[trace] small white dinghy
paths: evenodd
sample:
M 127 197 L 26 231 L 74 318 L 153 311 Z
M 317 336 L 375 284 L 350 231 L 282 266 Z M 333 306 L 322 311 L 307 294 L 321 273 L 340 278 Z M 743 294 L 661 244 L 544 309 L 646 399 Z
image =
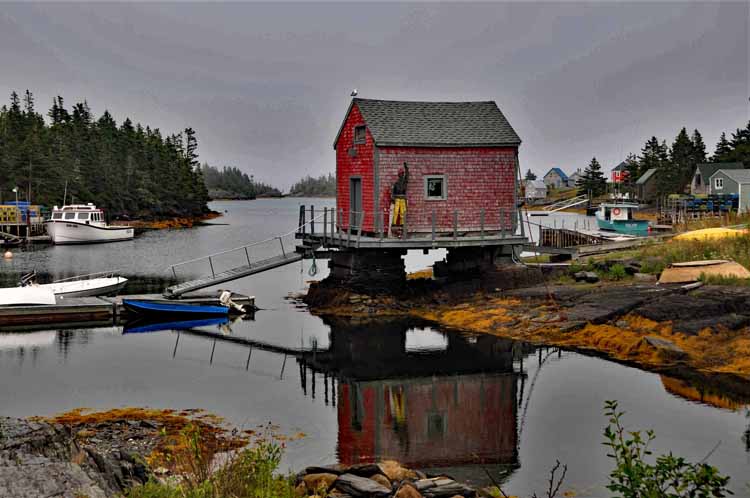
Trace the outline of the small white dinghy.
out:
M 54 295 L 62 297 L 75 297 L 98 296 L 115 294 L 124 287 L 127 282 L 126 278 L 120 276 L 116 276 L 111 272 L 103 272 L 73 277 L 56 281 L 46 284 L 37 284 L 35 281 L 37 273 L 33 272 L 21 278 L 22 288 L 37 288 L 50 290 Z
M 0 306 L 27 305 L 56 305 L 55 293 L 50 289 L 30 286 L 28 287 L 0 288 Z

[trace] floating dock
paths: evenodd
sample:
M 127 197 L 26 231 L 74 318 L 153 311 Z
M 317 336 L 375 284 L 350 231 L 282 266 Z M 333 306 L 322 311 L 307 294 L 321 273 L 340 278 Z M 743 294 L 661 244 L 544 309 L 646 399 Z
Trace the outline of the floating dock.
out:
M 110 297 L 56 297 L 56 305 L 40 305 L 6 306 L 0 307 L 0 330 L 33 330 L 67 327 L 73 325 L 89 324 L 93 322 L 99 325 L 114 325 L 118 318 L 129 316 L 122 303 L 123 299 L 129 299 L 174 302 L 192 304 L 215 305 L 219 304 L 218 296 L 213 294 L 201 294 L 185 297 L 179 300 L 167 300 L 160 294 L 145 294 Z M 255 297 L 236 294 L 231 299 L 238 304 L 255 306 Z

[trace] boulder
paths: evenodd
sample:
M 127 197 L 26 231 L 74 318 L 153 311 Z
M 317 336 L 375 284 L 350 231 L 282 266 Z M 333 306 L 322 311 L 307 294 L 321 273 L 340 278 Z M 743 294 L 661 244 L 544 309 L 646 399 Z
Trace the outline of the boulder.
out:
M 331 487 L 338 477 L 336 474 L 328 473 L 318 473 L 314 474 L 307 474 L 302 479 L 308 490 L 315 492 L 320 491 L 318 490 L 327 491 Z
M 392 485 L 390 481 L 387 477 L 382 474 L 378 473 L 371 476 L 370 479 L 384 486 L 391 489 Z
M 397 461 L 391 460 L 386 460 L 379 463 L 379 466 L 383 474 L 391 481 L 399 482 L 408 479 L 416 479 L 417 477 L 416 473 L 409 469 L 404 468 Z
M 435 482 L 431 479 L 424 478 L 424 479 L 417 480 L 417 481 L 413 483 L 415 488 L 419 491 L 423 493 L 427 489 L 435 487 Z
M 423 498 L 422 494 L 413 486 L 410 484 L 403 484 L 398 490 L 395 494 L 393 498 Z
M 655 282 L 657 279 L 655 275 L 637 272 L 633 274 L 633 276 L 636 281 L 643 282 Z
M 659 350 L 664 355 L 677 359 L 682 358 L 688 354 L 681 348 L 671 341 L 657 336 L 646 336 L 644 339 L 648 344 Z
M 450 483 L 430 488 L 424 491 L 423 495 L 427 498 L 450 498 L 457 495 L 468 498 L 472 498 L 476 495 L 476 491 L 468 486 L 452 481 Z
M 597 273 L 593 272 L 585 271 L 579 271 L 573 275 L 576 282 L 580 282 L 595 283 L 599 281 L 599 277 Z
M 313 466 L 308 466 L 301 475 L 312 474 L 318 474 L 323 473 L 339 475 L 345 473 L 346 467 L 342 465 L 337 464 L 335 465 Z
M 369 463 L 364 464 L 359 464 L 353 465 L 345 469 L 343 473 L 347 473 L 355 475 L 362 477 L 371 477 L 376 474 L 385 475 L 377 464 Z
M 334 486 L 339 490 L 356 498 L 361 497 L 366 497 L 383 498 L 391 494 L 391 488 L 382 485 L 376 482 L 371 479 L 350 474 L 343 474 L 336 479 Z

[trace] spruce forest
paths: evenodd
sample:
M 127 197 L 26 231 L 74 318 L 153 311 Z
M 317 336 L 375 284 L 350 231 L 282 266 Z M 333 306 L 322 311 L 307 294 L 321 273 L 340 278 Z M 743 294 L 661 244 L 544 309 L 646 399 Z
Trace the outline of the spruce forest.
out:
M 159 129 L 141 126 L 127 119 L 118 125 L 108 111 L 95 119 L 86 101 L 77 103 L 67 110 L 62 97 L 55 97 L 46 121 L 36 109 L 34 96 L 27 90 L 22 100 L 16 92 L 11 93 L 10 104 L 0 107 L 0 203 L 15 199 L 12 188 L 19 187 L 19 200 L 29 200 L 34 204 L 50 206 L 63 204 L 63 196 L 67 191 L 67 202 L 92 202 L 104 208 L 113 216 L 159 217 L 194 216 L 207 212 L 208 193 L 198 161 L 197 140 L 194 130 L 187 128 L 181 133 L 163 136 Z

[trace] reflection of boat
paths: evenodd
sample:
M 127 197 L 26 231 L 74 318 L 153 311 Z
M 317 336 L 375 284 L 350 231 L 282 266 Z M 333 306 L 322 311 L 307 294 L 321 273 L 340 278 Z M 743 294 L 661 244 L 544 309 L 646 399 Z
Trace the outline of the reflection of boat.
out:
M 600 229 L 615 231 L 619 233 L 634 235 L 648 235 L 649 224 L 648 220 L 644 220 L 634 219 L 633 212 L 638 209 L 638 205 L 633 203 L 619 202 L 615 203 L 602 203 L 596 213 L 597 223 Z
M 22 277 L 21 284 L 25 288 L 29 288 L 33 287 L 51 290 L 56 296 L 69 297 L 100 296 L 105 295 L 115 294 L 124 287 L 127 282 L 126 278 L 119 276 L 115 276 L 110 272 L 78 276 L 65 279 L 58 280 L 48 284 L 39 284 L 35 283 L 36 276 L 35 271 Z
M 54 244 L 81 244 L 111 242 L 129 240 L 134 237 L 134 228 L 113 226 L 106 224 L 103 211 L 90 203 L 84 205 L 66 205 L 61 208 L 54 206 L 51 218 L 45 222 L 46 228 Z
M 201 327 L 217 325 L 217 326 L 226 324 L 229 320 L 227 316 L 192 320 L 171 321 L 167 322 L 141 319 L 134 322 L 129 322 L 123 329 L 123 334 L 134 333 L 139 333 L 160 331 L 169 330 L 183 330 Z
M 56 332 L 48 331 L 41 331 L 39 332 L 7 333 L 0 333 L 0 351 L 5 350 L 13 350 L 21 348 L 37 348 L 50 346 L 54 344 L 56 337 Z
M 23 305 L 52 305 L 56 304 L 55 296 L 52 290 L 38 287 L 14 287 L 12 288 L 0 288 L 0 306 Z
M 182 317 L 188 321 L 191 317 L 227 316 L 229 311 L 229 307 L 221 306 L 199 305 L 194 304 L 157 301 L 139 300 L 123 299 L 123 305 L 129 311 L 143 316 L 160 317 Z

